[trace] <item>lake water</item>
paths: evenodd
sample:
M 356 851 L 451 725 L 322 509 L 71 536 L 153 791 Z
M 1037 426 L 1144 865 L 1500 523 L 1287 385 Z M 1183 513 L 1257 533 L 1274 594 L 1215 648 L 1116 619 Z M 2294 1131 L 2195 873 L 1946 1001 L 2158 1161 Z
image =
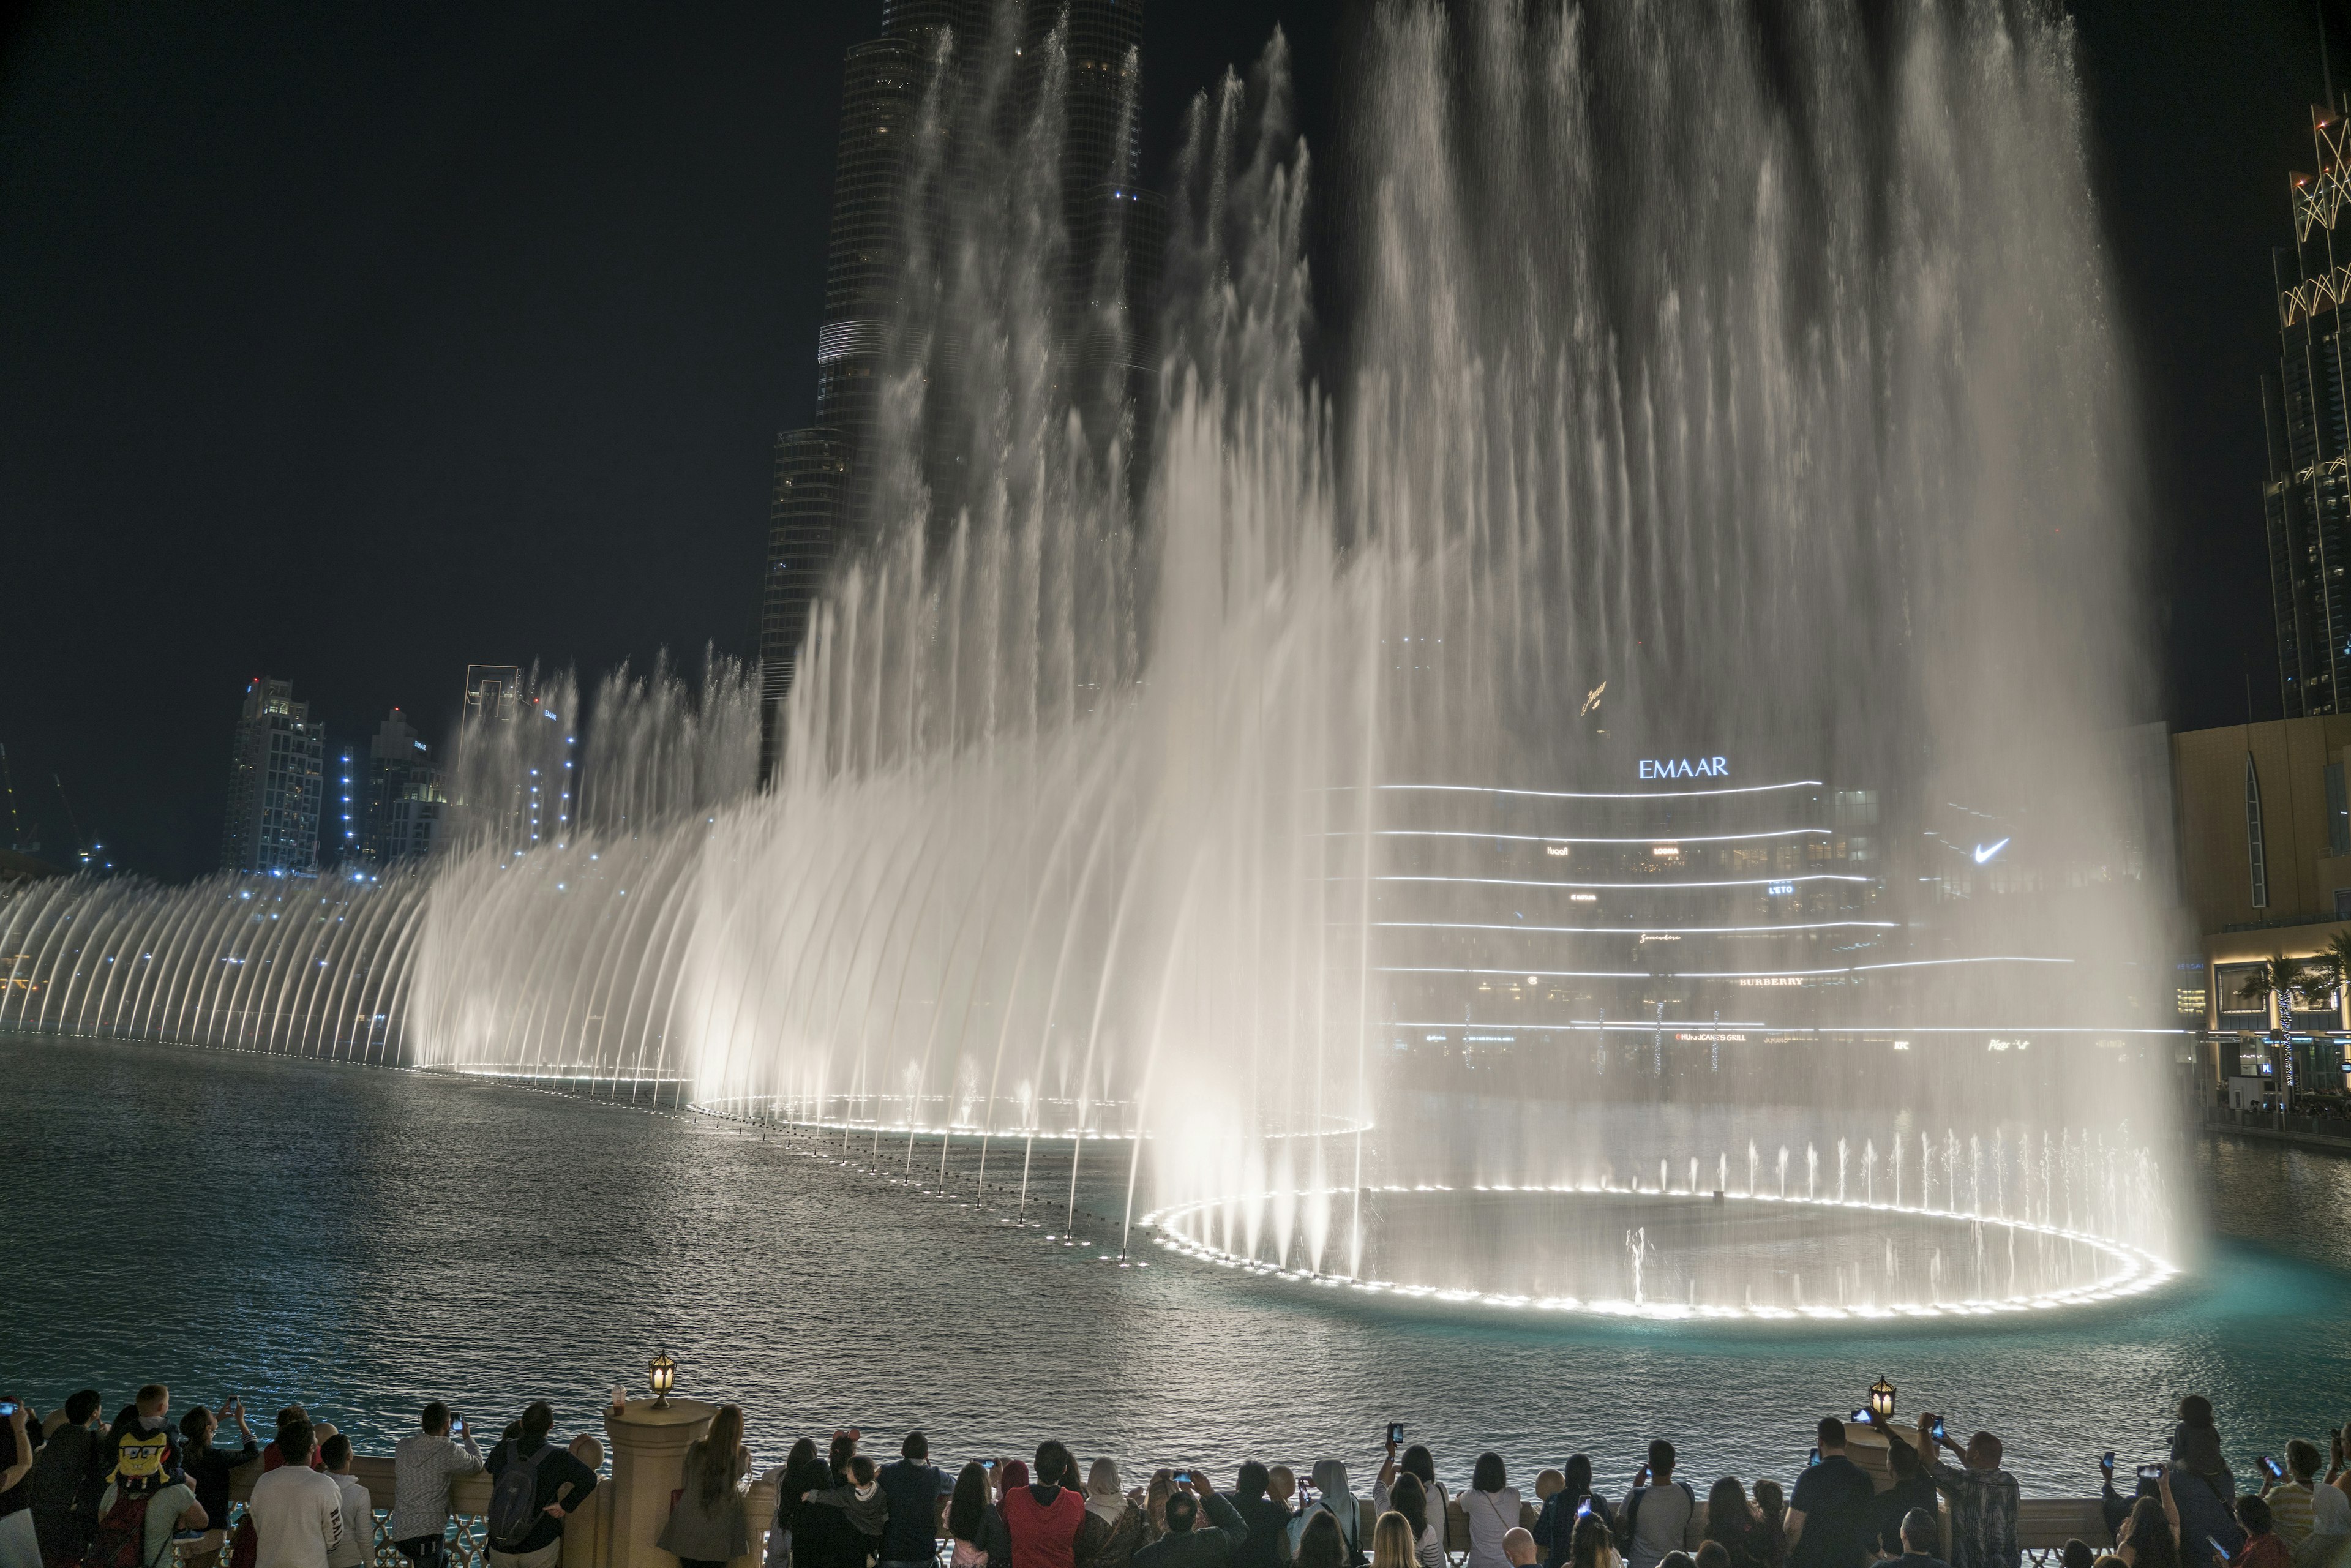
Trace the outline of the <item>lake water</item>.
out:
M 920 1424 L 943 1458 L 1027 1452 L 1049 1435 L 1131 1465 L 1345 1458 L 1364 1477 L 1391 1419 L 1430 1446 L 1449 1479 L 1490 1446 L 1520 1480 L 1580 1448 L 1618 1490 L 1653 1436 L 1676 1441 L 1688 1474 L 1793 1477 L 1818 1415 L 1847 1411 L 1881 1372 L 1901 1387 L 1901 1407 L 2000 1430 L 2029 1493 L 2087 1495 L 2100 1451 L 2157 1458 L 2180 1395 L 2208 1394 L 2241 1476 L 2255 1456 L 2351 1419 L 2351 1161 L 2244 1141 L 2201 1139 L 2191 1154 L 2213 1238 L 2207 1256 L 2160 1293 L 2077 1312 L 1888 1324 L 1707 1326 L 1476 1314 L 1256 1280 L 1148 1249 L 1149 1269 L 1102 1262 L 1106 1228 L 1010 1227 L 1000 1213 L 811 1156 L 810 1145 L 692 1115 L 653 1114 L 473 1080 L 166 1048 L 0 1037 L 5 1246 L 0 1246 L 0 1389 L 47 1406 L 89 1385 L 114 1408 L 143 1380 L 169 1381 L 179 1406 L 240 1392 L 257 1412 L 298 1400 L 380 1452 L 437 1396 L 494 1429 L 539 1396 L 556 1402 L 561 1432 L 591 1428 L 613 1383 L 643 1388 L 643 1362 L 660 1343 L 680 1358 L 679 1392 L 743 1404 L 758 1458 L 778 1461 L 791 1437 L 854 1423 L 878 1437 Z M 1080 1206 L 1113 1207 L 1088 1186 Z

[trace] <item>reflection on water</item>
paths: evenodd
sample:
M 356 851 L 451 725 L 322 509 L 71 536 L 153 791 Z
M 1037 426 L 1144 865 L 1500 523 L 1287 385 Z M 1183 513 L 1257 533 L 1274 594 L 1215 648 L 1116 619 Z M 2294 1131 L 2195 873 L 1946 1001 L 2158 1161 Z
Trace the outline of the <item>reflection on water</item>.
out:
M 2053 1320 L 1780 1332 L 1470 1316 L 1256 1281 L 1172 1260 L 1123 1271 L 965 1205 L 883 1184 L 725 1125 L 419 1074 L 139 1047 L 2 1040 L 0 1078 L 12 1087 L 0 1175 L 12 1199 L 0 1267 L 0 1380 L 44 1406 L 89 1383 L 112 1401 L 160 1375 L 183 1405 L 240 1392 L 258 1409 L 298 1398 L 381 1450 L 435 1395 L 495 1425 L 540 1394 L 556 1400 L 563 1431 L 589 1427 L 612 1382 L 636 1383 L 656 1342 L 680 1355 L 682 1391 L 743 1401 L 761 1460 L 779 1460 L 789 1436 L 851 1422 L 880 1434 L 920 1422 L 944 1455 L 1024 1451 L 1049 1434 L 1124 1461 L 1374 1458 L 1385 1422 L 1401 1419 L 1454 1479 L 1489 1445 L 1526 1470 L 1584 1449 L 1618 1487 L 1651 1436 L 1671 1436 L 1696 1473 L 1793 1476 L 1819 1414 L 1845 1410 L 1880 1372 L 1900 1385 L 1905 1412 L 1928 1406 L 2001 1430 L 2029 1491 L 2089 1491 L 2100 1451 L 2155 1455 L 2181 1393 L 2210 1395 L 2237 1463 L 2351 1416 L 2351 1361 L 2337 1318 L 2351 1288 L 2351 1162 L 2238 1143 L 2207 1145 L 2199 1163 L 2220 1239 L 2199 1273 L 2156 1298 Z

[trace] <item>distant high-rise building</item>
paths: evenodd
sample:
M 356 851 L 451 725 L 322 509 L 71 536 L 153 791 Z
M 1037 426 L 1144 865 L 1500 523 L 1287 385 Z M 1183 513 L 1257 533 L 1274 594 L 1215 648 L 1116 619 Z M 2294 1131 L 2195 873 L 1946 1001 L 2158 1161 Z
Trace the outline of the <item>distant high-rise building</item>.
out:
M 944 235 L 909 235 L 911 154 L 943 29 L 954 32 L 953 60 L 976 60 L 990 35 L 990 0 L 888 0 L 881 37 L 852 47 L 847 57 L 831 233 L 825 310 L 819 339 L 816 424 L 779 435 L 761 604 L 763 776 L 775 763 L 781 709 L 816 603 L 837 561 L 871 524 L 879 459 L 875 441 L 881 387 L 893 371 L 892 329 L 902 304 L 911 246 L 928 238 L 944 262 Z M 1135 474 L 1143 473 L 1154 355 L 1149 329 L 1165 240 L 1164 207 L 1157 195 L 1138 189 L 1140 142 L 1135 121 L 1144 0 L 1019 0 L 1022 58 L 1033 62 L 1057 18 L 1067 14 L 1067 85 L 1061 174 L 1069 246 L 1059 332 L 1084 385 L 1075 402 L 1089 417 L 1106 396 L 1137 402 Z M 933 376 L 922 457 L 936 518 L 953 517 L 965 472 L 952 382 Z M 942 341 L 933 350 L 946 363 L 960 360 L 954 343 Z
M 324 779 L 324 727 L 309 720 L 306 704 L 293 701 L 290 682 L 262 676 L 249 683 L 235 728 L 221 865 L 225 871 L 251 873 L 310 873 L 317 868 Z
M 365 776 L 360 857 L 375 866 L 429 854 L 436 842 L 447 800 L 441 772 L 427 744 L 405 719 L 402 710 L 394 706 L 371 742 Z
M 523 671 L 517 665 L 468 664 L 465 680 L 463 717 L 469 723 L 482 720 L 510 721 L 516 717 L 520 706 L 528 700 Z
M 2268 459 L 2264 509 L 2283 717 L 2292 718 L 2346 711 L 2351 695 L 2351 426 L 2346 425 L 2346 372 L 2343 309 L 2351 300 L 2351 267 L 2337 261 L 2332 246 L 2335 224 L 2351 194 L 2345 116 L 2319 105 L 2311 111 L 2319 172 L 2291 174 L 2295 244 L 2273 252 L 2281 333 L 2280 371 L 2262 382 Z

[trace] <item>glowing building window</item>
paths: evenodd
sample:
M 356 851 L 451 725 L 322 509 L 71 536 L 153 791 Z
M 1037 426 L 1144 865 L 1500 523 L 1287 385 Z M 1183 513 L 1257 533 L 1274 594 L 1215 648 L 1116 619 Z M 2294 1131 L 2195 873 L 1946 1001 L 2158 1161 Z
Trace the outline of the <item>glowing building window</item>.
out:
M 2248 849 L 2252 907 L 2264 909 L 2269 906 L 2261 802 L 2257 775 L 2252 757 L 2249 751 L 2246 760 L 2245 788 Z

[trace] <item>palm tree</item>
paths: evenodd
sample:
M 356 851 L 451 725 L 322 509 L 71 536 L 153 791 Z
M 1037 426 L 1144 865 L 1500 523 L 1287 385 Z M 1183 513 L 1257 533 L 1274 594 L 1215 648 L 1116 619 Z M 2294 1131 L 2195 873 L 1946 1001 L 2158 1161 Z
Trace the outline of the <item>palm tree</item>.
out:
M 2330 940 L 2328 946 L 2315 958 L 2310 961 L 2311 978 L 2324 985 L 2319 996 L 2322 1004 L 2329 992 L 2339 996 L 2351 987 L 2351 930 L 2337 932 Z M 2307 1000 L 2311 994 L 2306 985 L 2304 991 Z
M 2332 947 L 2313 967 L 2304 967 L 2304 961 L 2274 955 L 2246 977 L 2238 993 L 2240 1000 L 2258 1005 L 2276 1000 L 2281 1031 L 2291 1036 L 2293 1001 L 2297 993 L 2306 1001 L 2323 1001 L 2332 989 L 2335 950 Z

